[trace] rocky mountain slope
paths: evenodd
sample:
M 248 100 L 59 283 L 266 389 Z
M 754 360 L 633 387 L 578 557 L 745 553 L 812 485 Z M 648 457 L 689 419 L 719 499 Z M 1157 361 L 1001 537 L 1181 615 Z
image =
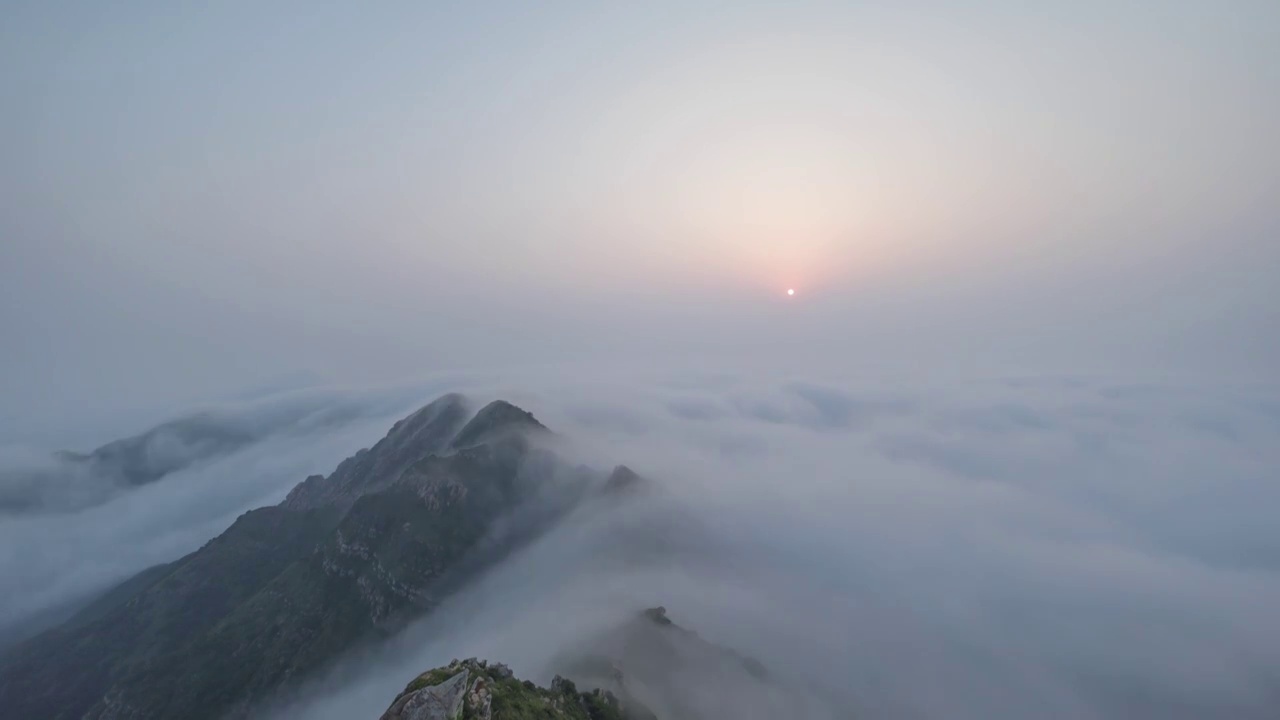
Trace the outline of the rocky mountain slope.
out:
M 247 512 L 222 534 L 189 556 L 138 575 L 59 627 L 11 648 L 0 660 L 0 718 L 216 718 L 245 713 L 252 704 L 313 673 L 348 648 L 388 636 L 408 620 L 425 613 L 478 570 L 547 527 L 581 498 L 596 477 L 584 469 L 568 467 L 534 441 L 549 432 L 529 413 L 499 401 L 472 415 L 461 397 L 450 394 L 397 423 L 380 442 L 342 462 L 328 477 L 314 476 L 299 484 L 280 505 Z

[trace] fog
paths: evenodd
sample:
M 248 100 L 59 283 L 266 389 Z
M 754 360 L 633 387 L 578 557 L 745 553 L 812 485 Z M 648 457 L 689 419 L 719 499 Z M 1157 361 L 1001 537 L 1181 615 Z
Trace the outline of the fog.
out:
M 760 359 L 787 374 L 845 376 L 866 364 L 988 376 L 1013 372 L 1272 379 L 1280 357 L 1275 281 L 1280 262 L 1280 172 L 1277 4 L 1266 0 L 1215 3 L 1091 0 L 1048 9 L 997 0 L 962 7 L 949 3 L 650 3 L 628 7 L 563 1 L 550 6 L 395 3 L 380 12 L 241 4 L 179 9 L 133 0 L 106 11 L 83 4 L 20 3 L 0 29 L 0 90 L 8 99 L 0 134 L 0 438 L 46 446 L 88 445 L 254 387 L 381 382 L 422 373 L 572 364 L 588 370 L 653 363 L 739 372 Z
M 560 650 L 646 606 L 664 605 L 675 622 L 758 659 L 783 682 L 803 690 L 796 717 L 1062 717 L 1271 717 L 1280 673 L 1280 537 L 1269 511 L 1280 498 L 1275 479 L 1280 425 L 1275 392 L 1111 384 L 1075 379 L 989 381 L 943 387 L 867 388 L 723 378 L 719 386 L 694 390 L 681 381 L 650 386 L 553 384 L 517 399 L 568 441 L 567 454 L 605 466 L 620 460 L 657 482 L 660 490 L 641 499 L 588 505 L 539 542 L 503 563 L 380 652 L 350 660 L 303 691 L 304 701 L 267 713 L 276 717 L 374 718 L 415 674 L 460 656 L 508 662 L 518 674 L 547 683 Z
M 30 635 L 66 616 L 97 593 L 147 567 L 177 559 L 221 533 L 238 515 L 252 508 L 279 502 L 291 487 L 309 474 L 331 472 L 337 462 L 382 436 L 390 425 L 436 391 L 420 387 L 393 389 L 326 389 L 279 394 L 248 402 L 218 404 L 200 409 L 201 431 L 210 436 L 231 431 L 243 433 L 244 443 L 211 455 L 195 435 L 188 444 L 165 441 L 164 432 L 144 436 L 143 456 L 161 453 L 178 468 L 151 483 L 135 487 L 121 486 L 110 473 L 96 473 L 93 467 L 68 467 L 50 454 L 57 448 L 9 447 L 0 457 L 0 496 L 11 499 L 34 490 L 43 504 L 0 514 L 0 643 Z
M 1277 717 L 1280 704 L 1280 528 L 1280 283 L 1280 2 L 1089 0 L 1051 6 L 1009 2 L 843 3 L 388 3 L 376 9 L 291 3 L 188 6 L 132 0 L 114 4 L 15 3 L 0 29 L 0 491 L 0 647 L 55 623 L 116 582 L 197 549 L 248 509 L 276 502 L 296 483 L 379 439 L 397 418 L 448 390 L 529 408 L 559 435 L 564 458 L 604 470 L 625 462 L 659 487 L 636 502 L 584 508 L 373 657 L 348 658 L 296 703 L 263 709 L 285 717 L 375 717 L 414 673 L 458 656 L 484 655 L 544 682 L 559 648 L 646 605 L 665 605 L 676 622 L 757 657 L 803 694 L 802 712 L 821 718 L 852 707 L 873 717 Z M 142 475 L 75 458 L 120 439 L 132 442 Z
M 21 637 L 57 620 L 110 584 L 199 547 L 247 509 L 279 501 L 294 484 L 377 440 L 401 416 L 446 390 L 461 390 L 480 401 L 501 396 L 528 409 L 555 432 L 561 457 L 604 469 L 623 462 L 653 482 L 652 492 L 622 501 L 591 502 L 383 647 L 345 658 L 293 700 L 262 707 L 263 717 L 375 718 L 414 675 L 456 657 L 475 656 L 508 663 L 521 676 L 547 683 L 561 651 L 647 606 L 664 605 L 676 622 L 715 642 L 757 658 L 793 693 L 780 700 L 801 717 L 1063 717 L 1271 717 L 1280 673 L 1280 536 L 1271 510 L 1280 502 L 1280 390 L 1272 385 L 1182 385 L 1052 376 L 909 382 L 877 378 L 861 384 L 776 375 L 651 370 L 643 374 L 560 375 L 554 372 L 443 377 L 371 388 L 312 389 L 201 410 L 226 422 L 265 431 L 247 447 L 199 460 L 148 485 L 119 491 L 97 506 L 0 518 L 5 638 Z M 743 688 L 720 687 L 718 697 L 751 697 Z M 763 699 L 742 715 L 773 710 Z

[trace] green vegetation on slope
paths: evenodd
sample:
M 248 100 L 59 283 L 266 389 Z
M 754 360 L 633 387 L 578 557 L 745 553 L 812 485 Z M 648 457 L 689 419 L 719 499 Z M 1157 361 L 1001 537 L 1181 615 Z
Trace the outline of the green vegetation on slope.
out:
M 579 692 L 573 682 L 557 676 L 549 689 L 515 678 L 504 665 L 471 659 L 428 671 L 409 683 L 384 714 L 381 720 L 402 720 L 410 716 L 446 720 L 461 718 L 465 720 L 629 720 L 618 699 L 611 693 L 600 690 Z M 454 695 L 448 690 L 459 675 L 466 686 L 452 719 L 447 710 L 455 709 L 449 701 Z

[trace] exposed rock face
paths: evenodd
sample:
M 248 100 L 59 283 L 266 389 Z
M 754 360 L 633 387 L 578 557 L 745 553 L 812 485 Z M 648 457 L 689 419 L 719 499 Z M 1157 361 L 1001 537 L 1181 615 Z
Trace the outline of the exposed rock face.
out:
M 139 576 L 63 625 L 14 647 L 0 662 L 0 718 L 218 718 L 245 714 L 253 703 L 272 697 L 282 686 L 307 676 L 351 646 L 384 638 L 406 621 L 431 610 L 437 601 L 493 561 L 546 528 L 577 501 L 588 478 L 527 441 L 528 434 L 547 432 L 530 414 L 503 401 L 490 404 L 469 419 L 464 399 L 448 394 L 396 424 L 380 442 L 342 462 L 329 477 L 314 476 L 299 484 L 280 505 L 247 512 L 221 535 L 187 557 Z
M 403 694 L 382 716 L 383 720 L 454 720 L 461 716 L 464 701 L 470 702 L 473 708 L 480 704 L 487 712 L 488 708 L 487 696 L 481 701 L 476 690 L 468 692 L 469 669 L 463 665 L 454 675 L 436 685 L 431 685 Z M 483 678 L 477 678 L 477 684 L 482 686 Z
M 539 688 L 531 682 L 519 680 L 502 664 L 489 664 L 482 660 L 470 659 L 426 672 L 409 684 L 382 716 L 380 720 L 456 720 L 463 718 L 478 720 L 627 720 L 639 720 L 644 715 L 634 716 L 625 712 L 617 697 L 605 690 L 579 692 L 573 682 L 557 675 L 549 689 Z

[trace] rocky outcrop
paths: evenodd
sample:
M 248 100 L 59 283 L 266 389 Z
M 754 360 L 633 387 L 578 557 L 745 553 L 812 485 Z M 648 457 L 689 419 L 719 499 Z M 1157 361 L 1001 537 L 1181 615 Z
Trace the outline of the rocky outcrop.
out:
M 580 692 L 572 681 L 556 675 L 549 688 L 541 688 L 530 682 L 516 679 L 505 665 L 470 658 L 424 673 L 408 685 L 382 716 L 381 720 L 575 720 L 638 720 L 643 716 L 626 713 L 614 693 L 603 690 Z
M 484 678 L 477 677 L 474 686 L 469 690 L 468 682 L 471 676 L 471 669 L 466 665 L 447 668 L 449 672 L 458 671 L 438 684 L 429 684 L 403 693 L 382 716 L 383 720 L 454 720 L 462 715 L 464 702 L 469 703 L 469 707 L 483 709 L 487 718 L 489 707 L 489 695 L 484 689 Z

